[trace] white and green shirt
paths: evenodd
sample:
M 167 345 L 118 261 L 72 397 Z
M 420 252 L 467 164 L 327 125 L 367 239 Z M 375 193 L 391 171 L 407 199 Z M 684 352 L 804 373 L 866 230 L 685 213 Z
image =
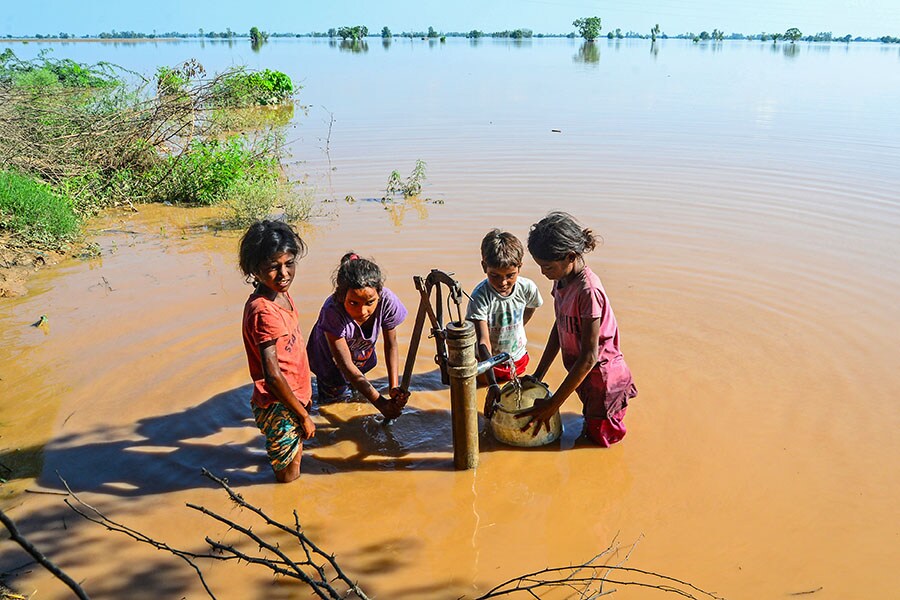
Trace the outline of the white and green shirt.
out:
M 527 341 L 524 326 L 524 312 L 526 308 L 536 308 L 541 306 L 543 301 L 536 284 L 529 279 L 519 276 L 514 287 L 509 296 L 502 296 L 492 287 L 487 278 L 477 285 L 471 295 L 466 317 L 469 320 L 486 322 L 489 330 L 492 353 L 508 352 L 514 360 L 519 360 L 526 352 Z

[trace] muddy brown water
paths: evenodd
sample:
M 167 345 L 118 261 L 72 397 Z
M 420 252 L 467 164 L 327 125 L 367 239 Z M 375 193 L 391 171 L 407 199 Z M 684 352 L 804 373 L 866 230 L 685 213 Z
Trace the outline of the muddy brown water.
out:
M 23 491 L 61 489 L 58 473 L 86 500 L 119 521 L 180 548 L 201 549 L 204 536 L 236 541 L 239 537 L 184 506 L 189 501 L 246 520 L 198 471 L 203 467 L 228 478 L 246 499 L 288 523 L 296 509 L 307 531 L 370 595 L 380 598 L 472 598 L 516 574 L 587 560 L 618 539 L 627 565 L 684 579 L 728 598 L 776 598 L 815 590 L 814 598 L 891 597 L 898 586 L 900 470 L 898 336 L 900 298 L 897 113 L 897 83 L 881 94 L 818 95 L 807 87 L 828 71 L 832 89 L 864 88 L 897 57 L 866 49 L 821 51 L 806 45 L 796 57 L 750 45 L 714 51 L 669 44 L 655 58 L 642 47 L 603 45 L 599 64 L 578 62 L 578 46 L 557 42 L 544 46 L 396 46 L 353 57 L 327 45 L 298 47 L 360 76 L 393 57 L 412 71 L 443 55 L 451 70 L 473 72 L 472 94 L 456 104 L 467 118 L 447 109 L 450 84 L 424 75 L 431 87 L 411 101 L 383 100 L 351 110 L 354 102 L 338 92 L 328 110 L 340 110 L 327 157 L 322 151 L 328 130 L 320 108 L 296 118 L 293 173 L 311 180 L 323 210 L 302 232 L 311 247 L 292 288 L 307 332 L 330 288 L 329 277 L 341 253 L 350 249 L 375 258 L 388 275 L 387 285 L 413 310 L 417 300 L 411 277 L 436 267 L 453 272 L 467 290 L 479 282 L 478 243 L 486 229 L 499 225 L 525 238 L 529 225 L 553 207 L 571 211 L 605 239 L 586 260 L 603 279 L 620 323 L 622 346 L 641 391 L 629 410 L 627 439 L 608 450 L 581 445 L 577 400 L 563 406 L 564 435 L 559 445 L 538 449 L 503 448 L 486 437 L 477 471 L 453 471 L 448 394 L 435 374 L 429 340 L 422 339 L 409 411 L 388 428 L 380 426 L 371 407 L 357 403 L 322 408 L 298 483 L 274 485 L 247 403 L 249 392 L 238 321 L 248 289 L 234 265 L 238 235 L 203 227 L 217 218 L 214 210 L 156 206 L 105 215 L 88 225 L 102 255 L 39 271 L 22 299 L 4 300 L 0 314 L 0 463 L 31 457 L 32 474 L 3 485 L 3 506 L 32 540 L 98 598 L 204 598 L 195 574 L 178 560 L 83 521 L 56 496 Z M 668 96 L 645 93 L 610 90 L 591 110 L 552 88 L 492 88 L 487 67 L 511 60 L 501 78 L 524 77 L 529 65 L 551 78 L 554 64 L 582 92 L 617 74 L 668 86 Z M 205 570 L 219 597 L 306 598 L 309 592 L 244 565 L 220 563 Z M 386 206 L 374 199 L 392 167 L 408 170 L 419 155 L 430 162 L 423 200 Z M 548 283 L 528 258 L 522 273 L 538 282 L 547 302 L 528 326 L 529 349 L 536 362 L 552 322 Z M 798 77 L 805 86 L 779 96 L 764 85 L 729 92 L 731 70 L 762 72 L 767 84 Z M 38 568 L 13 579 L 20 590 L 46 598 L 67 598 L 67 590 Z M 719 99 L 693 93 L 691 67 L 725 76 Z M 25 561 L 4 541 L 0 572 Z M 648 591 L 619 586 L 619 597 L 647 598 Z M 554 388 L 565 374 L 557 363 L 547 378 Z M 492 117 L 469 123 L 478 102 Z M 401 348 L 408 347 L 410 320 L 400 330 Z M 506 109 L 484 98 L 495 90 Z M 326 67 L 313 65 L 308 87 Z M 29 327 L 43 313 L 48 327 Z

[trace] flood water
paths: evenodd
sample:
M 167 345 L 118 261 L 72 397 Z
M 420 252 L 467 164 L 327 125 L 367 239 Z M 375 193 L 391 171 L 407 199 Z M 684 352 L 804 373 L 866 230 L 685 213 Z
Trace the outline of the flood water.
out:
M 886 598 L 900 588 L 900 435 L 900 260 L 900 53 L 897 46 L 739 42 L 698 45 L 676 40 L 607 42 L 586 48 L 577 40 L 396 42 L 371 41 L 359 53 L 319 40 L 274 40 L 256 54 L 244 43 L 54 44 L 54 56 L 113 62 L 144 73 L 196 56 L 211 72 L 235 63 L 283 70 L 303 86 L 290 129 L 289 175 L 306 179 L 323 209 L 302 232 L 310 247 L 292 289 L 307 333 L 330 289 L 330 274 L 347 249 L 375 258 L 411 313 L 418 303 L 411 277 L 438 268 L 453 272 L 468 291 L 480 280 L 479 241 L 488 228 L 501 227 L 525 238 L 530 225 L 552 209 L 569 210 L 605 240 L 586 260 L 603 281 L 619 320 L 622 347 L 641 393 L 630 405 L 626 440 L 609 450 L 579 444 L 580 406 L 573 397 L 564 406 L 562 443 L 539 449 L 504 448 L 485 436 L 477 470 L 453 471 L 448 392 L 435 376 L 431 340 L 422 339 L 409 411 L 385 429 L 367 404 L 322 407 L 300 482 L 275 486 L 247 403 L 250 393 L 239 318 L 248 289 L 235 267 L 238 234 L 213 232 L 214 211 L 155 206 L 105 215 L 89 225 L 102 256 L 37 272 L 26 296 L 0 303 L 0 464 L 33 457 L 37 472 L 2 486 L 2 506 L 34 543 L 98 598 L 204 598 L 193 570 L 179 560 L 84 521 L 64 505 L 61 496 L 24 490 L 61 490 L 61 475 L 82 498 L 120 522 L 180 548 L 202 550 L 204 536 L 236 542 L 239 536 L 184 505 L 189 502 L 253 523 L 199 473 L 202 466 L 228 478 L 245 499 L 290 524 L 295 509 L 307 531 L 374 598 L 474 598 L 508 578 L 547 567 L 584 562 L 618 539 L 627 565 L 676 577 L 730 598 Z M 309 591 L 243 564 L 219 563 L 205 569 L 218 598 L 307 598 Z M 379 201 L 390 171 L 410 172 L 417 158 L 428 163 L 422 200 L 385 207 Z M 546 301 L 527 328 L 535 365 L 553 321 L 548 282 L 528 258 L 522 273 L 538 282 Z M 68 598 L 67 589 L 34 566 L 12 582 L 42 598 Z M 0 571 L 8 571 L 27 559 L 4 541 Z M 618 585 L 619 598 L 653 597 L 649 590 Z M 398 330 L 403 355 L 411 337 L 412 318 Z M 20 57 L 34 56 L 45 45 L 14 45 Z M 552 389 L 565 375 L 558 361 L 546 378 Z M 45 313 L 48 329 L 29 327 Z

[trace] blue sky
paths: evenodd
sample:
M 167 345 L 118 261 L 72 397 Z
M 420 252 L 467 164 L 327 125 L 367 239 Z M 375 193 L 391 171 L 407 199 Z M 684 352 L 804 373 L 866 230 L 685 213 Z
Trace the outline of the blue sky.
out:
M 441 31 L 495 30 L 529 28 L 536 32 L 564 33 L 572 30 L 571 21 L 581 16 L 601 16 L 604 33 L 611 29 L 646 31 L 658 22 L 664 32 L 671 34 L 717 29 L 730 33 L 782 32 L 789 27 L 799 27 L 804 34 L 831 30 L 835 35 L 900 36 L 900 0 L 620 0 L 606 2 L 569 0 L 465 0 L 443 1 L 419 0 L 263 0 L 255 3 L 244 0 L 153 0 L 137 2 L 126 0 L 0 0 L 0 35 L 68 32 L 78 35 L 116 29 L 148 32 L 214 30 L 244 31 L 255 25 L 266 31 L 310 32 L 351 24 L 364 24 L 373 32 L 386 25 L 394 31 L 425 30 L 430 25 Z

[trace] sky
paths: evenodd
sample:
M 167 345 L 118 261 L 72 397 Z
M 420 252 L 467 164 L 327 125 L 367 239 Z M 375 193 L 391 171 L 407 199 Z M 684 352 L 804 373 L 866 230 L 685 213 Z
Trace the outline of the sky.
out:
M 366 25 L 373 34 L 388 26 L 393 32 L 426 30 L 430 25 L 439 31 L 492 31 L 527 28 L 537 33 L 569 33 L 574 19 L 586 16 L 601 16 L 604 33 L 617 28 L 646 32 L 657 23 L 666 34 L 719 30 L 729 33 L 781 32 L 796 26 L 806 35 L 829 30 L 836 36 L 848 34 L 865 37 L 900 36 L 900 0 L 626 0 L 604 1 L 554 0 L 281 0 L 152 0 L 140 2 L 125 0 L 0 0 L 0 36 L 69 33 L 77 35 L 94 34 L 104 31 L 183 32 L 233 30 L 243 32 L 254 26 L 269 32 L 307 33 L 347 25 Z

